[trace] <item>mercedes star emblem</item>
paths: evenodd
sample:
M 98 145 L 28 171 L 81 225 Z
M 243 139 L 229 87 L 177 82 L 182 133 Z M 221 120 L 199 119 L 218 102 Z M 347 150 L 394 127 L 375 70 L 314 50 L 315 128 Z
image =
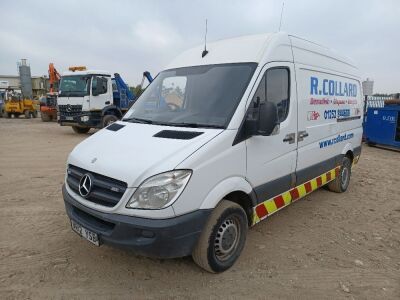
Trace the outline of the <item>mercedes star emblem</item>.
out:
M 68 112 L 71 112 L 72 111 L 72 107 L 69 103 L 66 108 L 67 113 Z
M 92 187 L 92 180 L 89 174 L 85 174 L 81 179 L 79 183 L 79 192 L 82 197 L 86 197 L 90 194 Z

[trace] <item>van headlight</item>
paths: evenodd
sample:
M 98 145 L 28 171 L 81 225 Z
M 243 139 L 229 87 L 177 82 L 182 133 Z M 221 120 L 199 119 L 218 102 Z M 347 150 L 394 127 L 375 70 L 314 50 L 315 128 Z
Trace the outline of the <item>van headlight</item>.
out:
M 136 190 L 126 206 L 127 208 L 146 209 L 160 209 L 170 205 L 177 199 L 184 189 L 188 182 L 192 173 L 192 170 L 174 170 L 156 175 L 145 180 Z

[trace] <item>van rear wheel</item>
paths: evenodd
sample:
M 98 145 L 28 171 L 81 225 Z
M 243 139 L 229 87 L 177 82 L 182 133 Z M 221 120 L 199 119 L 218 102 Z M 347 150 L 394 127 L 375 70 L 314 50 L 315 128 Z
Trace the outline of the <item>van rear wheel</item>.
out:
M 346 156 L 343 159 L 342 164 L 340 168 L 339 174 L 334 180 L 329 183 L 328 184 L 328 189 L 333 192 L 340 193 L 345 192 L 349 186 L 351 174 L 351 170 L 352 162 L 350 158 Z
M 233 202 L 224 199 L 213 211 L 204 229 L 203 230 L 192 254 L 193 259 L 197 265 L 211 273 L 217 273 L 222 272 L 230 268 L 236 261 L 240 255 L 245 244 L 248 227 L 247 215 L 241 206 Z

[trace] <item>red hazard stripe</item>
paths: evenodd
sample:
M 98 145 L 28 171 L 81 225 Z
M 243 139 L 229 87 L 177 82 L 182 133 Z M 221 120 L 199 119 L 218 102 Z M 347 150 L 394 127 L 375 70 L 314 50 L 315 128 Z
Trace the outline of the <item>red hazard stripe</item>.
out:
M 339 175 L 339 168 L 336 168 L 335 171 L 335 176 L 338 177 Z
M 256 211 L 257 215 L 260 219 L 266 216 L 268 213 L 264 205 L 262 204 L 256 207 Z
M 319 188 L 322 184 L 322 178 L 321 177 L 317 177 L 316 179 L 317 183 L 317 185 Z
M 327 182 L 328 181 L 332 180 L 331 179 L 331 173 L 330 172 L 326 173 Z
M 275 204 L 278 209 L 284 206 L 285 206 L 284 200 L 282 196 L 282 195 L 275 197 L 274 200 Z
M 298 188 L 295 188 L 289 191 L 291 195 L 292 201 L 294 201 L 299 198 L 299 193 L 297 189 Z
M 307 193 L 310 193 L 312 190 L 311 182 L 306 182 L 304 185 Z

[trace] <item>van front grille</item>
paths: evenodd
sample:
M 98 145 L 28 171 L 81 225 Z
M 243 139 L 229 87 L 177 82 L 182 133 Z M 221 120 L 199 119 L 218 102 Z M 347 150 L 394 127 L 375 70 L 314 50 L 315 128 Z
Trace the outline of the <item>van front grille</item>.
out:
M 125 192 L 127 188 L 127 184 L 124 182 L 102 175 L 92 172 L 86 170 L 69 164 L 67 171 L 67 183 L 70 188 L 76 193 L 82 196 L 79 186 L 80 182 L 85 175 L 87 175 L 90 177 L 91 185 L 90 192 L 84 198 L 87 200 L 104 206 L 111 207 L 115 206 L 120 200 Z

